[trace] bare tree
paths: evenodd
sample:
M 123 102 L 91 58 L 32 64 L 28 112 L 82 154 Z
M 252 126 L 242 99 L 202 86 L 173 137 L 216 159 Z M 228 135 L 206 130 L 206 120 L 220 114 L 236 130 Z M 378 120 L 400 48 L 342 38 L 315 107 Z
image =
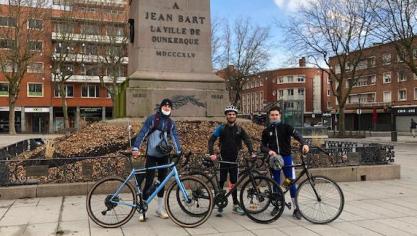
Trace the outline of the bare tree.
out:
M 341 135 L 344 135 L 345 127 L 345 105 L 351 91 L 359 76 L 357 69 L 359 64 L 363 61 L 363 55 L 362 50 L 369 44 L 371 31 L 373 26 L 373 14 L 371 14 L 372 3 L 367 0 L 342 0 L 338 1 L 328 0 L 316 0 L 309 2 L 297 12 L 297 17 L 293 17 L 287 25 L 279 25 L 286 30 L 286 42 L 289 49 L 295 54 L 299 56 L 306 56 L 310 62 L 323 70 L 328 72 L 331 84 L 331 89 L 338 102 L 339 120 L 338 124 Z
M 101 11 L 99 15 L 101 22 L 100 27 L 105 31 L 106 35 L 96 35 L 100 38 L 96 41 L 100 49 L 100 54 L 97 55 L 99 79 L 102 86 L 105 87 L 112 100 L 112 117 L 117 118 L 119 107 L 119 99 L 121 92 L 120 87 L 121 79 L 125 73 L 127 61 L 127 55 L 128 31 L 127 24 L 127 12 L 124 8 L 121 14 L 115 15 L 113 14 L 109 14 L 105 11 Z M 105 9 L 106 5 L 102 2 L 102 8 Z M 102 39 L 106 39 L 104 43 Z
M 39 54 L 40 41 L 46 37 L 45 31 L 38 28 L 44 26 L 44 21 L 50 13 L 45 7 L 47 6 L 47 0 L 9 0 L 1 13 L 2 16 L 7 18 L 7 27 L 0 29 L 0 43 L 2 48 L 7 49 L 0 52 L 0 69 L 5 78 L 8 82 L 9 90 L 8 103 L 9 101 L 9 134 L 16 134 L 15 125 L 15 108 L 21 86 L 22 81 L 27 71 L 27 67 L 31 64 L 35 56 Z
M 379 27 L 375 27 L 373 34 L 383 43 L 392 43 L 399 57 L 416 76 L 417 74 L 417 53 L 416 44 L 417 40 L 416 36 L 417 30 L 417 1 L 411 0 L 386 0 L 380 1 L 374 0 L 375 2 L 373 10 Z
M 74 30 L 77 23 L 76 16 L 73 11 L 68 11 L 72 6 L 71 1 L 61 1 L 61 9 L 59 18 L 55 19 L 53 23 L 55 28 L 54 29 L 53 42 L 54 50 L 51 56 L 51 63 L 52 79 L 55 90 L 60 97 L 64 118 L 64 129 L 67 133 L 69 126 L 69 120 L 67 100 L 67 89 L 68 81 L 74 74 L 74 61 L 78 62 L 82 62 L 84 58 L 84 54 L 77 54 L 75 40 L 77 36 L 79 41 L 84 36 L 81 34 L 76 35 Z
M 237 19 L 232 26 L 226 24 L 222 27 L 221 42 L 219 48 L 219 59 L 221 67 L 225 68 L 226 86 L 231 96 L 231 102 L 240 108 L 241 98 L 241 93 L 245 84 L 252 75 L 264 69 L 270 57 L 269 51 L 270 47 L 269 41 L 270 37 L 270 30 L 271 29 L 255 25 L 248 19 Z M 231 65 L 234 69 L 229 69 Z

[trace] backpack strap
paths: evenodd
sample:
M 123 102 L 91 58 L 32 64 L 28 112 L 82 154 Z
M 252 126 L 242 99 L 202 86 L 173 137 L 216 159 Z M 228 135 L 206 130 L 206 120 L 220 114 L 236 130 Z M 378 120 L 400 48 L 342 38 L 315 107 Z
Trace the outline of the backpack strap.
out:
M 153 125 L 150 132 L 149 132 L 148 136 L 154 132 L 154 131 L 158 129 L 160 122 L 161 118 L 161 114 L 158 112 L 157 112 L 154 117 L 153 124 Z M 169 118 L 168 118 L 167 133 L 170 134 L 172 127 L 172 120 Z

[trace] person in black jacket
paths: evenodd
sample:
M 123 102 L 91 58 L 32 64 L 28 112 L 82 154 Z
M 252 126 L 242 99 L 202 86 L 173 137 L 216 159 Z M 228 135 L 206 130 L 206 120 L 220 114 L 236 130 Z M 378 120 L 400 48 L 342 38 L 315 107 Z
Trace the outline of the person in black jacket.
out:
M 413 136 L 414 139 L 416 137 L 416 133 L 417 123 L 412 119 L 411 118 L 410 130 Z
M 214 153 L 213 146 L 218 137 L 222 161 L 232 162 L 230 163 L 220 163 L 220 188 L 222 190 L 227 179 L 227 175 L 229 174 L 231 184 L 236 184 L 238 177 L 238 169 L 237 160 L 238 154 L 242 146 L 242 141 L 244 142 L 252 156 L 255 156 L 252 143 L 249 137 L 244 129 L 236 124 L 236 118 L 238 111 L 236 107 L 232 105 L 225 107 L 225 112 L 227 123 L 216 127 L 208 142 L 208 150 L 211 160 L 216 161 L 217 157 Z M 232 193 L 234 207 L 232 212 L 242 215 L 245 213 L 240 206 L 237 197 L 237 192 L 235 189 Z M 221 216 L 223 211 L 224 210 L 219 208 L 217 216 Z
M 281 155 L 285 164 L 283 168 L 285 177 L 291 179 L 295 179 L 295 171 L 294 167 L 287 167 L 293 165 L 293 159 L 291 155 L 291 137 L 295 138 L 302 146 L 303 153 L 307 153 L 309 149 L 308 145 L 305 144 L 303 139 L 301 135 L 291 126 L 287 124 L 281 122 L 281 111 L 279 107 L 275 106 L 270 109 L 268 113 L 270 122 L 267 128 L 264 129 L 262 133 L 261 148 L 262 152 L 267 153 L 271 157 L 275 157 Z M 292 184 L 290 187 L 290 193 L 294 207 L 295 205 L 296 184 Z M 280 170 L 272 170 L 272 174 L 275 181 L 279 184 L 281 183 L 280 178 Z M 293 214 L 294 218 L 301 219 L 301 215 L 298 209 L 295 208 Z

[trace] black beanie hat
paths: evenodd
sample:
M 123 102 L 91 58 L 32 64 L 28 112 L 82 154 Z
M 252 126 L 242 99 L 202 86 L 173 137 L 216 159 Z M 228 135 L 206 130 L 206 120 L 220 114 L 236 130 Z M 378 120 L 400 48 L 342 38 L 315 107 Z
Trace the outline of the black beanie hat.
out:
M 173 104 L 171 100 L 167 98 L 165 98 L 161 101 L 160 106 L 160 108 L 165 105 L 169 105 L 172 109 L 173 105 Z

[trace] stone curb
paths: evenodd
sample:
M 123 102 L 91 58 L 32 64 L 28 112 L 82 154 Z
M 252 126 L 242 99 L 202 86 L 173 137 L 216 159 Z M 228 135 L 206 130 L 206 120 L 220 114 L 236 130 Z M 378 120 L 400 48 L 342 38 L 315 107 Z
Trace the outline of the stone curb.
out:
M 339 167 L 335 168 L 323 168 L 311 169 L 310 172 L 314 175 L 323 175 L 331 178 L 337 182 L 373 181 L 376 180 L 385 180 L 400 179 L 401 176 L 400 171 L 400 165 L 396 164 L 390 164 L 388 165 L 362 166 Z M 91 187 L 95 183 L 89 182 L 84 182 L 82 183 L 47 184 L 14 186 L 8 187 L 0 187 L 0 200 L 11 199 L 29 198 L 50 197 L 65 196 L 82 195 L 86 195 Z

